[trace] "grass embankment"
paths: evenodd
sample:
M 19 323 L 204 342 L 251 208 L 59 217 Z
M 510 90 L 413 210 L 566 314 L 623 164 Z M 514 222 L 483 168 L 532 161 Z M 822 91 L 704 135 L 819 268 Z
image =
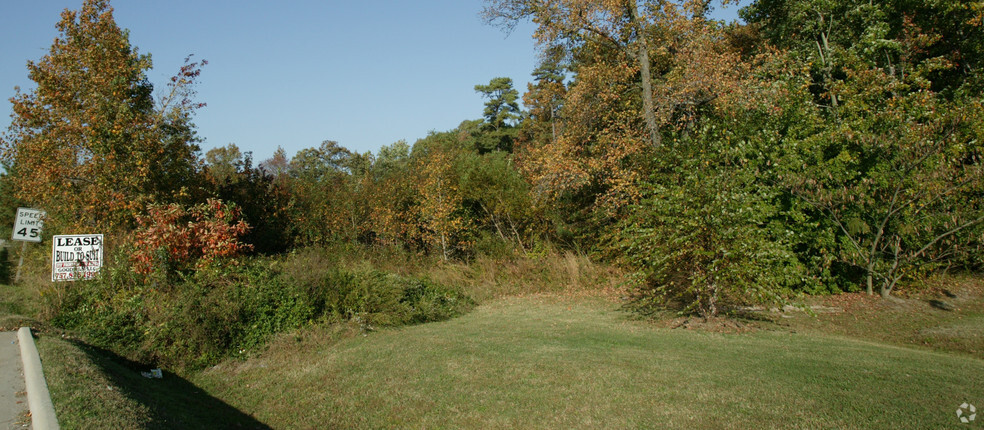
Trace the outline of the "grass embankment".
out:
M 62 339 L 52 335 L 42 335 L 37 343 L 42 358 L 47 382 L 61 427 L 65 429 L 166 429 L 267 428 L 262 423 L 209 394 L 180 376 L 167 372 L 162 379 L 147 379 L 140 374 L 149 371 L 148 367 L 127 360 L 108 351 L 95 348 L 76 341 Z
M 31 306 L 37 301 L 34 293 L 22 287 L 0 283 L 0 330 L 10 331 L 17 330 L 20 326 L 30 325 L 37 321 L 27 316 L 36 314 L 36 310 Z
M 984 399 L 984 363 L 981 359 L 813 333 L 762 330 L 738 335 L 656 328 L 651 324 L 629 320 L 608 301 L 537 298 L 501 299 L 451 321 L 390 330 L 327 344 L 318 341 L 317 333 L 300 333 L 275 343 L 268 351 L 245 362 L 228 361 L 193 378 L 206 390 L 275 428 L 377 428 L 381 427 L 456 428 L 940 428 L 958 424 L 953 413 L 962 402 Z
M 504 265 L 445 266 L 428 276 L 462 285 L 473 294 L 486 290 L 482 305 L 463 317 L 441 322 L 364 333 L 357 324 L 316 325 L 275 337 L 266 348 L 245 360 L 229 359 L 203 372 L 186 375 L 165 374 L 165 379 L 143 379 L 138 373 L 150 368 L 47 332 L 38 342 L 63 428 L 377 428 L 382 427 L 455 428 L 941 428 L 959 425 L 954 412 L 962 402 L 984 403 L 981 323 L 984 319 L 984 281 L 963 279 L 956 287 L 955 312 L 929 308 L 925 296 L 890 302 L 852 294 L 814 300 L 825 307 L 815 318 L 794 311 L 741 334 L 663 328 L 658 324 L 632 320 L 611 298 L 599 298 L 591 284 L 606 277 L 604 268 L 567 256 L 543 266 L 521 261 Z M 580 287 L 557 289 L 552 277 Z M 522 283 L 541 294 L 522 294 Z
M 878 297 L 857 293 L 812 298 L 809 303 L 818 307 L 814 317 L 800 312 L 792 312 L 777 320 L 782 327 L 818 334 L 832 334 L 904 346 L 917 346 L 939 351 L 962 354 L 984 359 L 984 277 L 957 276 L 930 281 L 919 291 L 906 298 L 885 300 Z M 929 301 L 937 301 L 953 307 L 951 312 L 932 307 Z

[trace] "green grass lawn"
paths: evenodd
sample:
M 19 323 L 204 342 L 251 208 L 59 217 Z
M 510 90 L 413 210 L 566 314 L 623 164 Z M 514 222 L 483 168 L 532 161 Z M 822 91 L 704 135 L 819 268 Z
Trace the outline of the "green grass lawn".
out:
M 494 301 L 452 321 L 388 330 L 326 343 L 319 328 L 286 336 L 273 343 L 269 350 L 246 361 L 228 361 L 191 379 L 217 398 L 275 428 L 378 428 L 382 427 L 447 428 L 941 428 L 957 425 L 955 411 L 962 402 L 984 404 L 984 361 L 977 358 L 803 332 L 760 330 L 752 333 L 730 334 L 657 328 L 648 323 L 631 321 L 610 302 L 589 299 L 517 298 Z
M 809 316 L 796 311 L 738 335 L 711 331 L 661 328 L 662 324 L 634 320 L 613 301 L 584 294 L 491 298 L 467 315 L 449 321 L 363 333 L 357 324 L 316 326 L 275 337 L 264 351 L 251 351 L 247 360 L 232 359 L 190 376 L 166 372 L 164 379 L 145 379 L 139 375 L 150 367 L 62 337 L 59 331 L 42 329 L 38 343 L 61 428 L 683 428 L 902 428 L 979 428 L 983 421 L 961 426 L 954 412 L 965 401 L 984 408 L 984 284 L 976 278 L 948 288 L 958 293 L 953 312 L 932 309 L 922 297 L 893 302 L 851 294 L 815 300 L 840 311 Z M 30 312 L 18 287 L 0 286 L 0 319 L 13 327 L 32 320 L 16 315 Z

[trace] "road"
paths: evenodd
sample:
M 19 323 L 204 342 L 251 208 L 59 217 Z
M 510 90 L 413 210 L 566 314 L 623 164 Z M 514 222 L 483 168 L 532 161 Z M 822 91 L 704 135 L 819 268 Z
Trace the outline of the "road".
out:
M 21 429 L 29 428 L 29 420 L 25 420 L 28 407 L 25 382 L 23 373 L 21 356 L 16 332 L 0 332 L 0 430 Z

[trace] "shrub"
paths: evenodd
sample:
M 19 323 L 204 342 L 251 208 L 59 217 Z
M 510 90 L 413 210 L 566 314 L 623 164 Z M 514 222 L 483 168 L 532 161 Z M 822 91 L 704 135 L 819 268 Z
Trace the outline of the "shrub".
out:
M 449 319 L 462 314 L 475 305 L 474 301 L 459 290 L 435 283 L 425 279 L 404 278 L 401 283 L 403 284 L 403 294 L 399 302 L 408 307 L 407 318 L 406 322 L 414 324 Z
M 675 148 L 683 154 L 670 153 L 659 161 L 662 168 L 640 187 L 646 193 L 641 203 L 630 209 L 629 216 L 618 225 L 615 235 L 617 245 L 624 255 L 624 261 L 637 275 L 639 286 L 632 304 L 638 311 L 670 306 L 705 317 L 715 316 L 729 305 L 778 302 L 790 288 L 803 282 L 803 269 L 792 250 L 793 233 L 788 228 L 779 203 L 784 195 L 782 189 L 766 183 L 770 175 L 762 160 L 751 159 L 755 152 L 749 148 L 727 146 L 712 138 L 715 132 L 705 130 L 709 138 Z
M 136 232 L 136 238 L 132 255 L 133 270 L 145 275 L 157 270 L 169 276 L 174 272 L 200 268 L 221 258 L 235 257 L 251 249 L 251 245 L 240 242 L 240 238 L 249 230 L 249 226 L 241 219 L 240 211 L 234 204 L 215 199 L 208 199 L 206 203 L 193 206 L 187 209 L 177 204 L 159 205 L 150 205 L 147 215 L 137 217 L 139 226 Z
M 369 269 L 350 270 L 318 264 L 308 268 L 312 274 L 301 279 L 293 278 L 298 266 L 276 260 L 255 258 L 238 265 L 209 265 L 194 271 L 177 273 L 165 289 L 144 284 L 144 276 L 130 270 L 127 251 L 122 251 L 99 279 L 55 286 L 57 294 L 49 294 L 48 307 L 53 325 L 75 331 L 92 344 L 113 350 L 133 359 L 173 368 L 200 368 L 214 363 L 223 357 L 234 356 L 261 348 L 271 335 L 318 322 L 356 321 L 366 328 L 436 321 L 457 316 L 471 308 L 473 302 L 459 290 L 426 280 L 389 274 Z M 307 253 L 300 253 L 307 262 L 323 262 Z
M 640 283 L 634 304 L 637 309 L 643 310 L 670 305 L 682 305 L 684 313 L 694 313 L 704 317 L 716 316 L 726 305 L 753 302 L 768 302 L 778 299 L 777 292 L 783 285 L 789 262 L 795 258 L 781 244 L 774 241 L 755 219 L 762 209 L 751 202 L 734 202 L 742 195 L 724 192 L 700 193 L 691 186 L 685 196 L 677 191 L 658 189 L 655 197 L 647 199 L 626 225 L 621 240 L 629 265 L 637 271 Z

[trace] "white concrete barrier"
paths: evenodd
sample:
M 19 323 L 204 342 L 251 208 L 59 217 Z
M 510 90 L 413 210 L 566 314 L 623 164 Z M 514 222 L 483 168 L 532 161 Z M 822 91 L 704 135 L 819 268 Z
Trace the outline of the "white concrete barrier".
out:
M 37 430 L 58 430 L 59 426 L 43 372 L 39 354 L 29 327 L 21 327 L 18 332 L 18 337 L 23 365 L 28 401 L 32 419 L 32 429 Z

